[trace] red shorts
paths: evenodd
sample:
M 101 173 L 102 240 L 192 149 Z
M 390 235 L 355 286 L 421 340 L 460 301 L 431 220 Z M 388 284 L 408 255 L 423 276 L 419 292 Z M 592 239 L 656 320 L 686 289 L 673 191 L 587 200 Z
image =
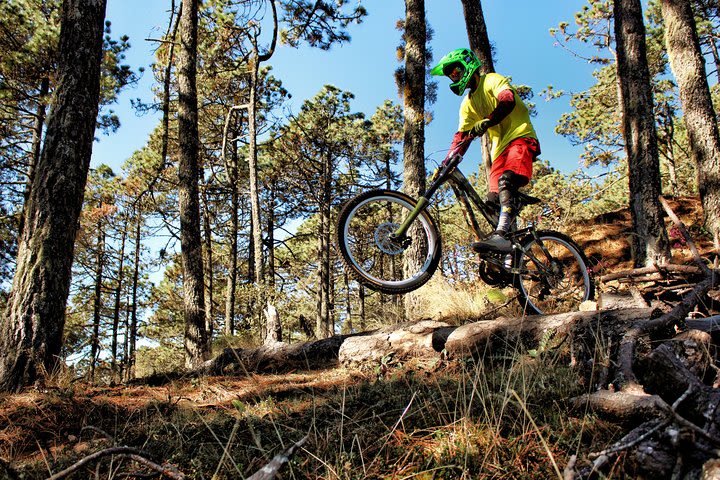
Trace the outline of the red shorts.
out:
M 498 194 L 498 181 L 503 172 L 509 170 L 519 175 L 526 177 L 528 183 L 532 175 L 532 165 L 537 156 L 540 154 L 540 147 L 537 139 L 528 137 L 524 137 L 513 140 L 497 158 L 493 162 L 490 174 L 490 191 Z

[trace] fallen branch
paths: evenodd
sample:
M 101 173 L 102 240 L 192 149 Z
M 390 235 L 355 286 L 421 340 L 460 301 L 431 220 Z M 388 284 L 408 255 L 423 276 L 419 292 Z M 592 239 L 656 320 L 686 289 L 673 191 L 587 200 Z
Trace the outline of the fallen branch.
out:
M 144 465 L 154 470 L 160 474 L 176 480 L 184 480 L 186 477 L 173 466 L 168 464 L 163 465 L 159 465 L 151 461 L 143 456 L 143 452 L 135 448 L 124 446 L 108 448 L 94 453 L 85 457 L 69 467 L 49 477 L 48 480 L 57 480 L 65 477 L 94 461 L 106 456 L 115 456 L 127 458 Z
M 632 368 L 635 349 L 638 341 L 643 335 L 651 335 L 665 329 L 669 329 L 674 325 L 684 322 L 686 317 L 695 307 L 702 296 L 712 289 L 717 288 L 720 283 L 720 277 L 715 270 L 710 270 L 710 275 L 694 287 L 692 291 L 683 297 L 682 301 L 669 312 L 656 319 L 645 320 L 635 323 L 626 333 L 621 341 L 618 356 L 619 368 L 625 383 L 622 389 L 629 388 L 635 390 L 640 386 Z
M 601 283 L 627 278 L 640 277 L 646 275 L 659 274 L 663 277 L 651 277 L 654 279 L 662 279 L 669 274 L 677 273 L 688 274 L 697 274 L 701 273 L 700 268 L 690 265 L 684 265 L 667 264 L 663 265 L 654 265 L 605 275 L 600 278 Z
M 284 464 L 288 463 L 294 454 L 296 450 L 304 445 L 308 439 L 307 435 L 281 453 L 275 456 L 270 462 L 248 478 L 246 480 L 273 480 Z
M 699 253 L 692 238 L 687 230 L 685 226 L 675 214 L 664 197 L 661 195 L 659 199 L 667 213 L 684 238 L 693 255 L 693 258 L 700 268 L 707 276 L 711 275 L 711 272 L 709 268 L 705 263 Z
M 570 399 L 570 405 L 577 411 L 584 411 L 588 409 L 604 419 L 630 426 L 636 426 L 655 418 L 663 412 L 662 400 L 656 395 L 630 393 L 623 391 L 600 390 L 595 392 Z
M 691 319 L 687 319 L 686 322 L 688 328 L 694 329 L 710 333 L 720 331 L 720 315 L 715 315 L 710 317 Z

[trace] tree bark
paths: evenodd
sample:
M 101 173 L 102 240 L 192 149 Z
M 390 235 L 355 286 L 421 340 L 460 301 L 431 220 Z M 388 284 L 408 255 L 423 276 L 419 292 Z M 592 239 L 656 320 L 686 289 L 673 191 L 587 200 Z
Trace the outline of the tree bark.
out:
M 330 239 L 331 231 L 330 224 L 331 220 L 332 180 L 332 162 L 329 154 L 322 159 L 321 188 L 321 197 L 318 228 L 318 248 L 317 252 L 318 266 L 316 333 L 318 338 L 327 338 L 334 333 L 334 320 L 331 314 L 330 289 L 332 288 L 330 280 Z
M 416 198 L 424 193 L 426 173 L 424 161 L 424 114 L 425 88 L 426 26 L 424 0 L 406 0 L 406 17 L 405 32 L 406 42 L 405 57 L 406 79 L 404 86 L 404 107 L 405 111 L 404 126 L 404 175 L 405 193 Z
M 46 116 L 47 101 L 46 97 L 49 92 L 49 77 L 44 77 L 41 82 L 37 108 L 34 121 L 31 151 L 31 156 L 28 168 L 27 177 L 27 181 L 23 195 L 24 201 L 24 206 L 27 207 L 33 181 L 35 168 L 40 159 L 42 146 L 42 137 Z M 22 236 L 26 213 L 23 212 L 19 222 L 18 233 L 18 237 Z
M 634 234 L 630 242 L 635 266 L 647 266 L 657 263 L 665 263 L 669 258 L 669 245 L 662 217 L 662 210 L 658 200 L 661 190 L 659 162 L 652 93 L 646 51 L 645 28 L 640 0 L 614 0 L 615 31 L 617 51 L 617 67 L 623 116 L 622 123 L 629 170 L 630 208 Z
M 482 73 L 489 73 L 494 72 L 494 64 L 492 54 L 492 50 L 484 17 L 481 0 L 461 0 L 463 8 L 464 16 L 469 44 L 470 48 L 478 57 L 482 64 L 481 69 Z
M 232 143 L 232 163 L 229 168 L 228 175 L 230 182 L 229 186 L 231 194 L 230 231 L 229 260 L 227 284 L 226 288 L 225 319 L 224 331 L 225 335 L 230 336 L 234 334 L 235 326 L 235 308 L 237 281 L 237 267 L 238 245 L 237 239 L 239 230 L 239 222 L 238 213 L 239 209 L 238 174 L 238 143 L 236 139 Z M 237 127 L 233 132 L 233 137 L 237 138 Z
M 106 0 L 66 0 L 63 4 L 56 88 L 42 153 L 36 169 L 31 192 L 25 209 L 26 217 L 22 236 L 19 240 L 16 271 L 6 313 L 0 322 L 0 390 L 15 391 L 53 373 L 58 363 L 65 320 L 65 307 L 69 291 L 74 245 L 87 177 L 98 110 L 100 68 Z
M 122 227 L 121 242 L 121 246 L 119 254 L 117 275 L 113 313 L 112 343 L 111 350 L 111 366 L 112 382 L 114 383 L 119 377 L 117 357 L 118 355 L 118 335 L 120 320 L 121 300 L 124 277 L 124 270 L 125 250 L 127 234 L 130 225 L 126 214 L 124 218 L 124 223 Z
M 102 221 L 98 221 L 97 226 L 97 242 L 94 289 L 93 304 L 93 328 L 91 338 L 90 379 L 91 384 L 95 382 L 95 373 L 98 355 L 100 348 L 100 331 L 102 298 L 102 289 L 104 268 L 105 248 L 105 234 Z
M 482 8 L 481 0 L 461 0 L 463 7 L 464 16 L 469 44 L 471 49 L 478 57 L 481 62 L 481 72 L 484 74 L 495 72 L 494 64 L 492 54 L 492 47 L 490 42 Z M 491 149 L 490 140 L 486 135 L 481 138 L 483 161 L 486 177 L 489 185 L 489 176 L 492 165 Z
M 664 32 L 666 46 L 672 70 L 678 84 L 682 107 L 693 159 L 695 163 L 699 190 L 707 228 L 713 236 L 716 249 L 720 249 L 720 136 L 718 132 L 718 125 L 706 76 L 705 61 L 701 51 L 693 11 L 689 0 L 662 0 L 661 5 L 665 27 Z
M 405 0 L 406 10 L 405 35 L 406 44 L 405 51 L 405 68 L 406 76 L 404 84 L 404 143 L 403 148 L 404 170 L 404 192 L 414 198 L 419 198 L 425 191 L 426 173 L 424 161 L 424 133 L 425 119 L 424 115 L 426 60 L 426 42 L 427 36 L 424 0 Z M 420 262 L 420 252 L 415 251 L 406 257 L 406 272 L 416 272 Z M 410 293 L 404 296 L 406 314 L 411 315 L 415 300 L 415 294 Z M 408 233 L 412 236 L 412 230 Z
M 204 271 L 204 293 L 205 315 L 205 328 L 207 335 L 208 344 L 207 349 L 211 351 L 211 340 L 213 335 L 214 327 L 213 289 L 214 278 L 213 271 L 213 254 L 212 245 L 211 214 L 206 188 L 203 184 L 203 195 L 202 199 L 203 211 L 203 237 L 205 245 L 205 249 L 204 260 L 205 264 Z
M 202 248 L 200 225 L 199 190 L 199 145 L 197 91 L 196 81 L 198 0 L 183 0 L 180 21 L 180 48 L 178 58 L 178 77 L 179 96 L 178 119 L 179 194 L 181 253 L 183 268 L 183 284 L 185 335 L 185 359 L 186 367 L 193 368 L 209 357 L 207 333 L 205 323 Z
M 132 287 L 132 301 L 130 325 L 128 335 L 128 356 L 126 359 L 127 364 L 126 375 L 127 380 L 134 378 L 135 371 L 136 349 L 136 345 L 138 321 L 138 301 L 139 279 L 140 264 L 141 244 L 141 236 L 142 214 L 138 211 L 136 221 L 134 261 Z

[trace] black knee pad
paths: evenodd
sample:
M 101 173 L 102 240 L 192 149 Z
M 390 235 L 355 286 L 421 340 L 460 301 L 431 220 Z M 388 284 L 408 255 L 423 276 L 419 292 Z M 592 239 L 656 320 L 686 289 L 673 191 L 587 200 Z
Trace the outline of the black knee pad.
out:
M 524 177 L 509 170 L 505 170 L 498 180 L 499 200 L 501 205 L 506 206 L 510 205 L 517 194 L 519 188 L 523 183 Z
M 499 193 L 495 192 L 488 192 L 486 199 L 487 203 L 488 203 L 493 206 L 498 210 L 500 209 L 500 204 Z

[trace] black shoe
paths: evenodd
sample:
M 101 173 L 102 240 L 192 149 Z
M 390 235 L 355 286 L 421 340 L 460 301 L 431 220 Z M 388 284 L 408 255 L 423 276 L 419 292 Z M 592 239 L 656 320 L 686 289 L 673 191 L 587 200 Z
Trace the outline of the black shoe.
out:
M 507 253 L 512 251 L 512 244 L 509 239 L 506 238 L 502 232 L 498 232 L 496 231 L 487 238 L 481 241 L 472 243 L 471 247 L 476 253 L 481 253 L 489 251 Z

